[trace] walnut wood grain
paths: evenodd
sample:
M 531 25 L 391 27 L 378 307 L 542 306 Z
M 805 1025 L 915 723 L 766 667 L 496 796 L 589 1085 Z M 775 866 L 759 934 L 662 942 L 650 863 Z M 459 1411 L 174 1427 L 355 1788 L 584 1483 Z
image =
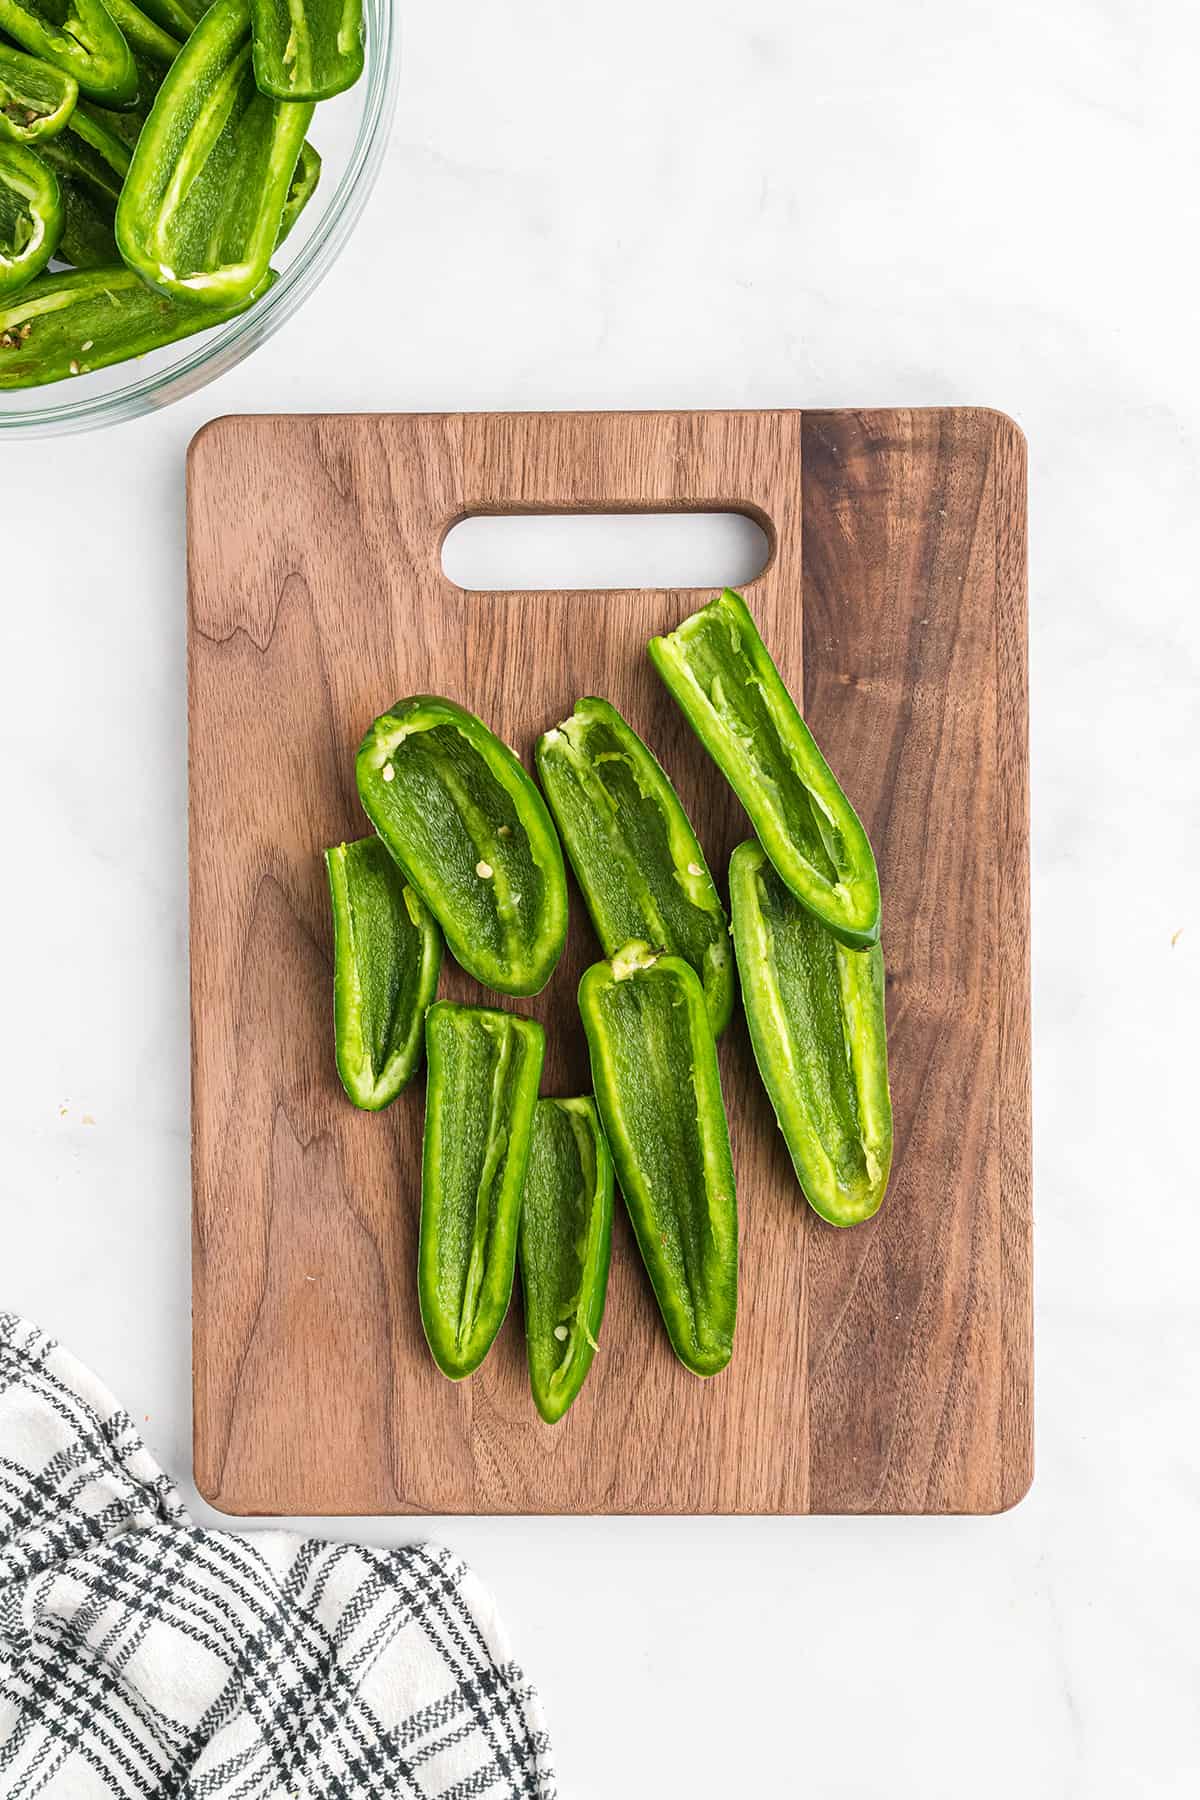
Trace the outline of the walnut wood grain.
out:
M 236 1513 L 995 1511 L 1021 1497 L 1031 1476 L 1030 1205 L 1024 443 L 1010 421 L 986 411 L 224 418 L 199 433 L 188 460 L 195 1480 L 212 1504 Z M 578 1403 L 558 1427 L 541 1423 L 527 1389 L 519 1300 L 481 1372 L 457 1387 L 439 1376 L 423 1344 L 414 1288 L 423 1084 L 381 1115 L 358 1114 L 343 1097 L 333 1064 L 325 845 L 366 831 L 353 788 L 353 752 L 374 715 L 405 692 L 440 691 L 480 712 L 528 763 L 536 736 L 589 691 L 610 696 L 663 759 L 717 871 L 748 824 L 648 667 L 643 644 L 710 596 L 704 591 L 464 594 L 441 573 L 440 542 L 457 519 L 482 511 L 680 509 L 747 511 L 769 531 L 771 560 L 745 592 L 779 663 L 877 844 L 883 881 L 896 1156 L 892 1190 L 875 1222 L 840 1234 L 806 1211 L 737 1018 L 721 1049 L 742 1220 L 740 1318 L 731 1367 L 702 1384 L 673 1359 L 623 1216 L 618 1222 L 602 1348 Z M 545 1092 L 582 1092 L 589 1084 L 574 988 L 597 949 L 575 894 L 567 951 L 547 990 L 524 1006 L 548 1026 Z M 482 992 L 447 960 L 442 991 L 463 999 Z

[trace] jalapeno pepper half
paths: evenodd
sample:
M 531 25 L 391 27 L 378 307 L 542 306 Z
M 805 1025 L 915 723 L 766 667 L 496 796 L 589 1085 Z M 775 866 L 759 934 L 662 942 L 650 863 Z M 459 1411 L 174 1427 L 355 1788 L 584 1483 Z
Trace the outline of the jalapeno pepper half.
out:
M 448 699 L 416 695 L 398 702 L 370 727 L 357 756 L 357 780 L 361 803 L 380 837 L 435 916 L 457 961 L 480 982 L 504 994 L 531 995 L 543 988 L 561 954 L 567 926 L 567 890 L 560 846 L 542 797 L 512 752 L 475 716 Z
M 101 0 L 35 0 L 0 0 L 0 28 L 27 52 L 76 79 L 82 94 L 111 106 L 122 106 L 134 100 L 137 80 L 132 53 L 120 29 Z
M 789 889 L 848 946 L 861 949 L 877 940 L 880 927 L 880 892 L 875 860 L 867 834 L 812 737 L 766 649 L 743 599 L 729 589 L 666 636 L 653 638 L 648 647 L 652 662 L 699 738 L 741 800 L 763 846 Z
M 63 227 L 63 205 L 61 189 L 53 171 L 27 146 L 0 140 L 0 301 L 25 289 L 46 266 L 58 246 Z
M 65 126 L 75 107 L 78 96 L 78 84 L 74 78 L 40 59 L 0 43 L 0 141 L 10 141 L 29 145 L 54 136 Z
M 362 0 L 252 0 L 255 77 L 260 90 L 279 99 L 320 101 L 353 86 L 362 73 L 364 61 Z
M 185 41 L 194 26 L 209 8 L 213 0 L 142 0 L 142 10 L 180 41 Z
M 790 893 L 756 839 L 737 847 L 730 862 L 730 889 L 734 939 L 745 1008 L 756 1061 L 806 1197 L 815 1211 L 835 1226 L 850 1226 L 874 1215 L 886 1190 L 892 1154 L 892 1118 L 888 1085 L 883 956 L 878 944 L 861 951 L 848 950 Z
M 276 247 L 284 242 L 317 188 L 321 172 L 321 158 L 313 146 L 306 140 L 302 147 L 289 187 L 281 221 Z
M 312 105 L 271 100 L 254 85 L 247 0 L 218 0 L 197 24 L 166 75 L 138 140 L 116 215 L 116 237 L 123 258 L 148 283 L 177 298 L 207 306 L 226 306 L 247 299 L 265 277 L 301 146 L 312 115 Z
M 559 1421 L 579 1393 L 596 1353 L 604 1310 L 610 1259 L 613 1203 L 612 1157 L 592 1097 L 538 1100 L 520 1217 L 519 1252 L 531 1388 L 537 1409 L 547 1424 Z
M 141 0 L 140 10 L 181 44 L 186 40 L 198 19 L 207 8 L 208 0 L 198 3 L 186 3 L 182 0 Z
M 431 914 L 403 877 L 379 838 L 372 837 L 326 851 L 334 925 L 334 1007 L 336 1063 L 347 1094 L 358 1107 L 374 1111 L 386 1106 L 406 1087 L 420 1063 L 424 1042 L 425 1013 L 436 993 L 442 954 L 442 937 Z
M 610 960 L 586 969 L 579 986 L 579 1007 L 588 1043 L 597 1103 L 629 1215 L 676 1355 L 694 1373 L 708 1377 L 725 1366 L 732 1352 L 736 1316 L 738 1239 L 735 1185 L 715 1048 L 705 996 L 693 968 L 679 957 L 657 956 L 644 944 L 632 943 Z
M 272 284 L 273 275 L 246 300 L 223 308 L 186 307 L 150 289 L 132 270 L 121 265 L 40 275 L 9 302 L 0 304 L 0 391 L 42 385 L 135 357 L 226 321 L 253 303 Z
M 729 1020 L 733 1002 L 734 972 L 725 912 L 698 841 L 672 784 L 651 751 L 608 701 L 596 698 L 579 699 L 572 715 L 542 737 L 535 752 L 539 776 L 605 956 L 613 956 L 625 942 L 640 938 L 691 963 L 703 984 L 714 1033 L 719 1035 Z
M 426 1014 L 427 1083 L 418 1277 L 420 1310 L 426 1337 L 437 1364 L 451 1380 L 466 1377 L 483 1361 L 507 1312 L 513 1283 L 520 1211 L 544 1051 L 544 1031 L 536 1022 L 513 1014 L 439 1001 Z
M 134 0 L 104 0 L 106 8 L 120 28 L 136 60 L 141 59 L 164 69 L 171 65 L 181 47 L 183 39 L 166 30 L 136 4 Z
M 138 73 L 138 91 L 136 99 L 129 107 L 119 110 L 101 107 L 90 101 L 81 101 L 77 110 L 101 127 L 111 136 L 115 136 L 131 153 L 142 130 L 166 71 L 162 65 L 137 57 L 135 61 Z
M 76 267 L 104 267 L 119 262 L 113 230 L 116 206 L 130 163 L 130 150 L 123 140 L 100 119 L 88 102 L 80 102 L 62 134 L 38 147 L 38 154 L 56 171 L 62 190 L 64 205 L 64 227 L 58 253 Z M 106 117 L 113 119 L 124 116 L 110 113 Z

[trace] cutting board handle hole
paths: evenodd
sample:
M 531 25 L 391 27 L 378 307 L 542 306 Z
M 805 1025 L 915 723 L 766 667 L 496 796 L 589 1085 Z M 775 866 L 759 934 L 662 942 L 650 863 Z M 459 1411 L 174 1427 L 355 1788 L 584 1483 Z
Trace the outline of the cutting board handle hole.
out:
M 772 545 L 763 523 L 741 512 L 674 512 L 548 513 L 477 515 L 461 520 L 448 531 L 442 546 L 442 569 L 450 581 L 464 590 L 482 592 L 519 591 L 608 590 L 744 587 L 764 572 Z

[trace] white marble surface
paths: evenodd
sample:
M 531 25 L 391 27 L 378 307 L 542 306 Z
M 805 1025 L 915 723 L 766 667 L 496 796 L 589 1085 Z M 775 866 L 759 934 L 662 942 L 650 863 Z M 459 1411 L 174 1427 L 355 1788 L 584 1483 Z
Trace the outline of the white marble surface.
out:
M 496 1589 L 520 1655 L 545 1690 L 567 1796 L 813 1794 L 825 1800 L 1193 1797 L 1200 1775 L 1197 1096 L 1200 947 L 1199 734 L 1200 400 L 1195 287 L 1184 268 L 1198 235 L 1194 96 L 1200 74 L 1200 29 L 1177 0 L 934 0 L 920 7 L 876 0 L 613 0 L 600 10 L 533 0 L 407 0 L 405 73 L 391 158 L 368 214 L 335 274 L 281 337 L 223 383 L 150 423 L 0 453 L 0 788 L 6 849 L 0 925 L 7 948 L 0 1090 L 3 1303 L 27 1311 L 102 1372 L 176 1471 L 189 1471 L 188 1212 L 182 465 L 188 437 L 208 417 L 229 410 L 983 402 L 1014 413 L 1031 444 L 1038 1477 L 1022 1506 L 996 1521 L 432 1521 Z M 406 1526 L 344 1520 L 335 1529 L 394 1542 Z

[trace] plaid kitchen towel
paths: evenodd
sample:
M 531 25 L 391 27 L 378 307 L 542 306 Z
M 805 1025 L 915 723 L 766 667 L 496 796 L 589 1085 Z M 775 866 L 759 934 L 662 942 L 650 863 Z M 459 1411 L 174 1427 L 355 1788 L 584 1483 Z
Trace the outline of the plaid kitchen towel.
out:
M 273 1531 L 239 1534 L 197 1528 L 123 1411 L 76 1360 L 24 1320 L 0 1313 L 0 1797 L 12 1800 L 100 1800 L 139 1795 L 161 1800 L 340 1800 L 392 1795 L 411 1800 L 555 1800 L 550 1750 L 536 1693 L 512 1661 L 488 1595 L 458 1558 L 427 1543 L 387 1552 Z

